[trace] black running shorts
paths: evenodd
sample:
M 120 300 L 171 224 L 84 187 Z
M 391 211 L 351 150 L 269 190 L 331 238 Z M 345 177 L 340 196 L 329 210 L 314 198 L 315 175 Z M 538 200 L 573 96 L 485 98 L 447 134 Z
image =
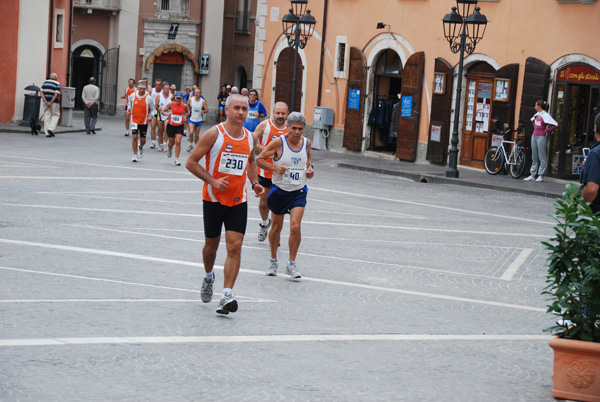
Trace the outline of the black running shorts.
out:
M 247 203 L 245 202 L 239 204 L 232 207 L 225 206 L 217 202 L 203 201 L 203 215 L 205 236 L 208 238 L 215 238 L 220 236 L 221 234 L 223 223 L 225 226 L 225 230 L 237 232 L 245 234 L 247 221 Z

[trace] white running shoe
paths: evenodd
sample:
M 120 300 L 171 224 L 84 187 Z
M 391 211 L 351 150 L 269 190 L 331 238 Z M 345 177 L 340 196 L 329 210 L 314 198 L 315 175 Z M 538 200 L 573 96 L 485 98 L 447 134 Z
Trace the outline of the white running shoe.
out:
M 301 278 L 301 274 L 297 271 L 297 268 L 295 262 L 292 262 L 291 265 L 289 261 L 286 265 L 286 274 L 290 275 L 290 278 L 293 279 L 299 279 Z
M 530 176 L 522 180 L 527 181 L 534 181 L 535 179 L 536 178 L 532 175 L 530 175 Z
M 127 136 L 125 137 L 129 136 L 129 132 L 125 132 L 124 136 Z
M 134 154 L 132 160 L 132 162 L 138 162 L 138 155 L 136 154 Z
M 152 141 L 150 147 L 150 149 L 155 149 L 156 146 L 155 141 Z
M 143 149 L 140 145 L 138 148 L 139 148 L 139 152 L 138 152 L 140 160 L 142 157 L 143 159 Z
M 174 162 L 175 166 L 181 166 L 181 164 L 179 160 L 177 159 L 176 158 Z
M 543 182 L 543 176 L 538 176 L 535 181 L 538 182 Z
M 188 147 L 187 152 L 191 152 L 192 151 L 194 147 L 193 143 L 190 143 Z
M 169 147 L 167 153 L 167 157 L 170 158 L 172 157 L 172 147 Z
M 259 228 L 258 241 L 262 242 L 266 239 L 268 232 L 268 230 L 271 225 L 271 220 L 269 217 L 267 225 L 265 226 L 264 227 L 262 223 L 259 223 Z
M 230 295 L 223 295 L 221 299 L 220 300 L 218 309 L 216 311 L 217 313 L 225 315 L 236 312 L 238 309 L 238 304 L 236 300 L 234 299 L 232 294 L 228 294 Z
M 266 275 L 269 276 L 277 276 L 278 262 L 276 261 L 271 261 L 270 259 L 268 270 L 267 268 Z

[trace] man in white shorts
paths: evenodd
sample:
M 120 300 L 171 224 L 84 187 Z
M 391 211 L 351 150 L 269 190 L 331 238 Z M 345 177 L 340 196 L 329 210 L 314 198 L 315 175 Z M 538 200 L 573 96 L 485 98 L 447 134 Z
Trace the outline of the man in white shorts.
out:
M 155 104 L 157 111 L 157 116 L 158 124 L 157 122 L 158 142 L 158 152 L 167 152 L 167 147 L 166 122 L 168 119 L 168 115 L 163 114 L 162 111 L 172 100 L 172 97 L 169 84 L 167 81 L 163 81 L 163 87 L 162 92 L 157 95 L 155 100 Z
M 156 133 L 158 122 L 157 116 L 157 112 L 155 109 L 151 117 L 151 143 L 150 148 L 153 149 L 157 146 L 156 140 Z M 150 90 L 150 95 L 155 102 L 157 97 L 162 91 L 162 79 L 158 78 L 155 81 L 155 86 Z M 155 105 L 156 107 L 156 102 Z
M 307 192 L 306 181 L 314 176 L 309 140 L 303 136 L 306 121 L 303 115 L 297 112 L 292 112 L 287 119 L 287 134 L 279 137 L 270 142 L 257 157 L 257 165 L 264 169 L 273 171 L 273 184 L 268 196 L 268 206 L 272 213 L 273 222 L 269 237 L 271 255 L 267 272 L 267 276 L 276 276 L 278 267 L 277 252 L 280 241 L 280 235 L 282 228 L 285 214 L 290 214 L 289 259 L 286 265 L 286 274 L 290 275 L 290 279 L 298 279 L 302 277 L 298 271 L 295 262 L 301 239 L 301 222 L 307 201 Z M 268 158 L 273 158 L 273 163 L 268 162 Z

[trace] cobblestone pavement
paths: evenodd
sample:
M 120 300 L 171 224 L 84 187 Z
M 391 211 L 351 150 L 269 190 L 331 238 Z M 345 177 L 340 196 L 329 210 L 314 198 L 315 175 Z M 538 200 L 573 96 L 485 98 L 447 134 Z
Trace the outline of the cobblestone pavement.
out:
M 200 303 L 203 235 L 201 199 L 202 183 L 162 153 L 148 149 L 139 164 L 131 163 L 130 137 L 123 137 L 121 119 L 101 117 L 99 134 L 63 133 L 53 139 L 3 132 L 0 160 L 0 400 L 93 401 L 97 400 L 250 401 L 552 401 L 552 354 L 544 328 L 552 325 L 543 298 L 545 253 L 539 243 L 551 236 L 552 198 L 443 184 L 421 183 L 404 178 L 341 168 L 314 150 L 316 176 L 309 183 L 309 199 L 302 227 L 303 238 L 296 264 L 304 279 L 292 282 L 281 271 L 278 277 L 266 277 L 268 244 L 257 242 L 257 199 L 250 197 L 248 230 L 244 242 L 241 271 L 234 290 L 241 309 L 228 317 L 215 314 L 217 294 L 211 304 Z M 217 292 L 221 292 L 224 245 L 217 254 Z M 287 261 L 287 224 L 283 231 L 280 261 Z M 188 155 L 183 149 L 182 165 Z

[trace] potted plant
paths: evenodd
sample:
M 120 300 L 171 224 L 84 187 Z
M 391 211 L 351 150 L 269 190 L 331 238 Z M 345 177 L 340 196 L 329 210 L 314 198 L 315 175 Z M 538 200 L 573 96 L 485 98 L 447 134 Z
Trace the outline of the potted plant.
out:
M 557 316 L 556 326 L 546 329 L 558 335 L 549 342 L 555 353 L 553 376 L 553 397 L 585 401 L 600 401 L 600 216 L 595 216 L 588 204 L 580 197 L 580 189 L 574 184 L 569 184 L 561 199 L 556 200 L 554 235 L 549 242 L 541 242 L 549 252 L 548 262 L 547 285 L 543 293 L 551 297 L 547 312 Z

